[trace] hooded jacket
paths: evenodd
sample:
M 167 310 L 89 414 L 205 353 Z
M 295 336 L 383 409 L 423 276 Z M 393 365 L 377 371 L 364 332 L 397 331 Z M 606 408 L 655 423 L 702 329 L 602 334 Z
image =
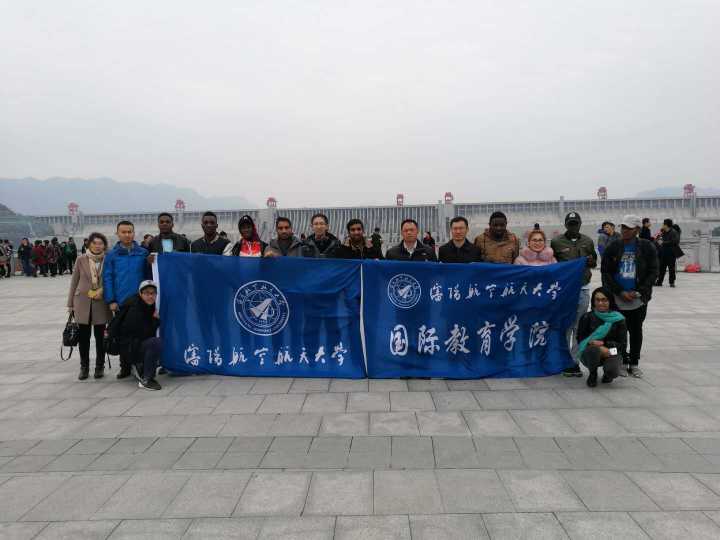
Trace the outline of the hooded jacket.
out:
M 557 263 L 552 248 L 546 247 L 539 253 L 532 250 L 526 246 L 521 249 L 520 254 L 513 263 L 517 265 L 538 266 L 542 266 Z
M 103 272 L 103 296 L 107 304 L 116 303 L 121 304 L 132 295 L 137 294 L 137 290 L 141 282 L 151 275 L 146 259 L 149 253 L 146 249 L 139 246 L 134 240 L 131 248 L 127 249 L 119 242 L 106 254 Z

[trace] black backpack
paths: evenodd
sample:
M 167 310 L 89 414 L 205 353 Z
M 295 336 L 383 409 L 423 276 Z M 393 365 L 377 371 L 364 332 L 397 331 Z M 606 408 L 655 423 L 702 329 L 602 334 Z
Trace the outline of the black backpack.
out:
M 122 338 L 120 335 L 120 328 L 127 312 L 127 308 L 113 315 L 113 317 L 107 326 L 104 336 L 104 346 L 106 354 L 115 356 L 123 353 L 127 353 L 129 349 L 130 341 L 128 338 Z

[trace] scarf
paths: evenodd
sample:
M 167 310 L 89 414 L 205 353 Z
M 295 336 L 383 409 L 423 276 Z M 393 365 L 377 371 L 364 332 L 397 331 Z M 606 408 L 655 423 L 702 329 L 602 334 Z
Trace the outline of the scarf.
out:
M 91 290 L 95 291 L 101 288 L 100 279 L 104 264 L 105 252 L 98 255 L 93 254 L 89 249 L 84 255 L 87 257 L 90 270 L 92 286 L 91 284 Z
M 603 324 L 596 328 L 588 337 L 581 341 L 578 347 L 578 354 L 582 355 L 590 341 L 605 339 L 611 328 L 613 323 L 624 320 L 624 316 L 618 312 L 614 311 L 603 312 L 593 311 L 594 315 L 603 321 Z

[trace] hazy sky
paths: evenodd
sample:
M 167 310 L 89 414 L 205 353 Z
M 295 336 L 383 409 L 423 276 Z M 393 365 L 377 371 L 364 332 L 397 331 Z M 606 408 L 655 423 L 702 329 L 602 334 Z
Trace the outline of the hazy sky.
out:
M 196 188 L 205 195 L 236 194 L 261 204 L 272 193 L 283 205 L 392 204 L 397 191 L 406 193 L 406 203 L 435 202 L 449 189 L 459 202 L 593 196 L 598 186 L 607 185 L 611 197 L 632 195 L 647 188 L 692 182 L 702 186 L 720 186 L 720 3 L 716 0 L 613 0 L 323 1 L 31 1 L 0 0 L 0 177 L 108 177 L 128 181 L 168 182 Z

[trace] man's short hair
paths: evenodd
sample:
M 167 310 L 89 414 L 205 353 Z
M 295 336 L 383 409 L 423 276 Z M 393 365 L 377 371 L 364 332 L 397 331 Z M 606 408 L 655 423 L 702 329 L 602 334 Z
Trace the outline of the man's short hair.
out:
M 489 219 L 489 223 L 493 221 L 493 219 L 500 218 L 504 219 L 507 223 L 507 218 L 505 214 L 500 211 L 496 211 L 491 214 L 491 215 Z
M 134 225 L 131 221 L 125 220 L 121 220 L 123 221 L 118 222 L 116 227 L 116 231 L 120 229 L 118 228 L 121 226 L 129 226 L 133 228 L 134 230 Z
M 673 227 L 674 224 L 672 219 L 670 218 L 665 218 L 663 222 L 664 224 L 665 225 L 669 227 Z
M 380 228 L 379 227 L 375 227 L 374 229 L 374 233 L 375 232 L 379 233 L 380 232 Z
M 158 214 L 157 219 L 159 221 L 161 217 L 166 216 L 170 218 L 171 222 L 174 222 L 174 218 L 173 217 L 170 213 L 166 212 L 161 212 L 163 213 Z
M 418 229 L 419 231 L 419 227 L 418 222 L 411 218 L 405 218 L 401 223 L 401 225 L 400 230 L 401 228 L 401 231 L 405 224 L 410 223 L 414 224 L 417 230 Z
M 327 226 L 329 224 L 329 220 L 327 216 L 325 214 L 321 213 L 316 213 L 314 214 L 313 214 L 310 220 L 310 224 L 312 225 L 312 224 L 316 218 L 322 218 Z
M 363 222 L 359 219 L 357 218 L 353 218 L 348 221 L 346 225 L 346 229 L 349 233 L 351 227 L 354 225 L 360 225 L 364 232 L 364 226 Z
M 283 216 L 276 218 L 275 224 L 276 228 L 281 222 L 287 222 L 291 229 L 292 227 L 292 223 L 290 219 L 286 217 L 281 217 Z
M 204 212 L 201 218 L 201 222 L 205 217 L 211 216 L 215 218 L 216 220 L 218 219 L 216 214 L 214 212 L 210 211 L 205 211 L 207 212 Z
M 450 222 L 450 228 L 455 223 L 459 222 L 463 222 L 465 224 L 466 228 L 469 228 L 469 224 L 467 219 L 465 217 L 461 216 L 457 216 L 453 218 L 452 218 Z
M 642 224 L 645 224 L 650 222 L 650 219 L 646 217 L 642 219 Z

